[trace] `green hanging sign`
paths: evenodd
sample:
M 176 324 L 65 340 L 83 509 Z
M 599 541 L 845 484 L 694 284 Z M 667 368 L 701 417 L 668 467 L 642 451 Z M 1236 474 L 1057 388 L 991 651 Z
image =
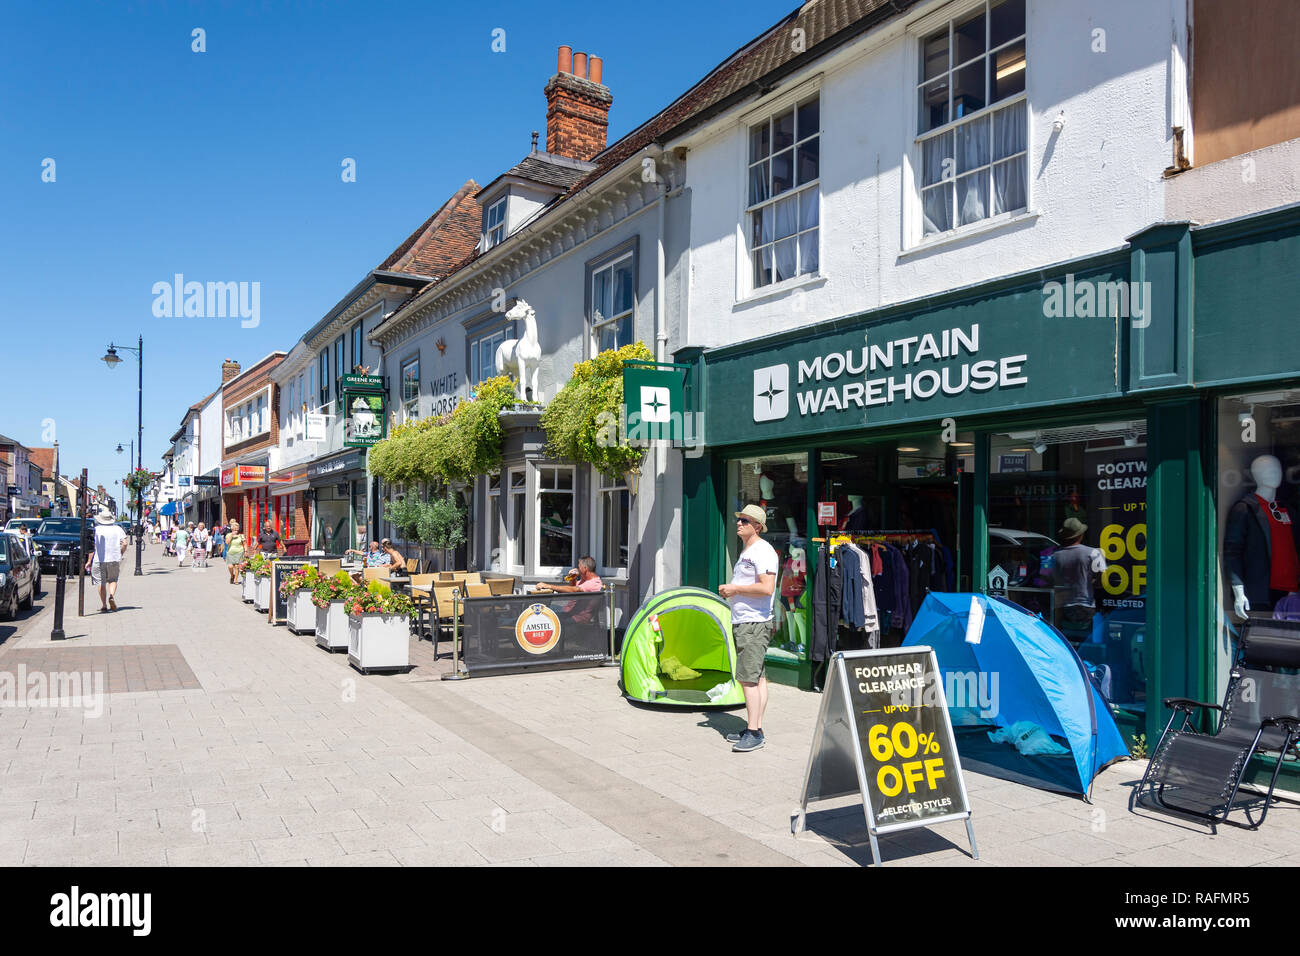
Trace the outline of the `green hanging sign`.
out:
M 623 420 L 622 436 L 632 445 L 658 440 L 681 444 L 687 440 L 688 427 L 685 400 L 685 377 L 687 366 L 677 364 L 644 362 L 630 360 L 624 363 L 623 377 L 624 399 L 622 414 Z

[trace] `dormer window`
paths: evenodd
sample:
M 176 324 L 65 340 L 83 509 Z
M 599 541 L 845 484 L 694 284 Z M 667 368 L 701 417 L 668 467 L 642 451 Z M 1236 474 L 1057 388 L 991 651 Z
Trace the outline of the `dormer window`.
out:
M 506 232 L 506 223 L 505 218 L 507 197 L 504 196 L 489 206 L 485 215 L 484 226 L 484 252 L 504 240 Z

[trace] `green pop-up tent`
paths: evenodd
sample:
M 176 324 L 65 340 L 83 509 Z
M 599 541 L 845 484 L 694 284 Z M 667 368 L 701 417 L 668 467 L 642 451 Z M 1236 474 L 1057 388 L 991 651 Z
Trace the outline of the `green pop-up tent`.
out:
M 654 704 L 695 707 L 704 705 L 733 706 L 744 704 L 742 688 L 735 679 L 736 654 L 731 635 L 731 610 L 728 602 L 715 594 L 698 588 L 680 587 L 653 595 L 633 616 L 626 631 L 621 654 L 623 692 L 629 699 Z

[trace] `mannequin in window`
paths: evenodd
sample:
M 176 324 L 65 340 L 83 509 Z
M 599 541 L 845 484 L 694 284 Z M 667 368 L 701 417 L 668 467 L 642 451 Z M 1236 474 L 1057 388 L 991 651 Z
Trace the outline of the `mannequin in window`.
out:
M 839 530 L 849 532 L 870 530 L 870 523 L 864 502 L 864 496 L 855 494 L 848 494 L 848 498 L 850 506 L 849 514 L 842 520 Z
M 1228 515 L 1223 546 L 1223 557 L 1232 591 L 1234 615 L 1244 621 L 1251 610 L 1268 610 L 1289 593 L 1300 588 L 1300 560 L 1297 556 L 1296 525 L 1286 507 L 1277 502 L 1277 492 L 1282 482 L 1282 464 L 1273 455 L 1260 455 L 1251 463 L 1250 472 L 1257 488 L 1233 505 Z
M 784 508 L 778 506 L 775 501 L 775 480 L 770 474 L 765 472 L 759 477 L 760 497 L 760 506 L 763 507 L 768 518 L 770 527 L 772 522 Z M 785 519 L 785 523 L 791 536 L 798 536 L 798 531 L 795 519 L 791 514 L 787 513 Z

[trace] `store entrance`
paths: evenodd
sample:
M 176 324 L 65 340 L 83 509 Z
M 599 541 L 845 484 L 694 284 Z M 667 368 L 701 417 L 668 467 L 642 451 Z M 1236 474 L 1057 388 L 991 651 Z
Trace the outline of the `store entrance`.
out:
M 880 647 L 899 646 L 928 592 L 969 589 L 971 579 L 969 534 L 974 438 L 963 433 L 950 443 L 933 437 L 821 451 L 817 502 L 835 502 L 835 525 L 821 527 L 820 536 L 845 535 L 869 558 L 880 627 Z M 870 635 L 840 625 L 838 647 L 844 649 L 866 646 Z

